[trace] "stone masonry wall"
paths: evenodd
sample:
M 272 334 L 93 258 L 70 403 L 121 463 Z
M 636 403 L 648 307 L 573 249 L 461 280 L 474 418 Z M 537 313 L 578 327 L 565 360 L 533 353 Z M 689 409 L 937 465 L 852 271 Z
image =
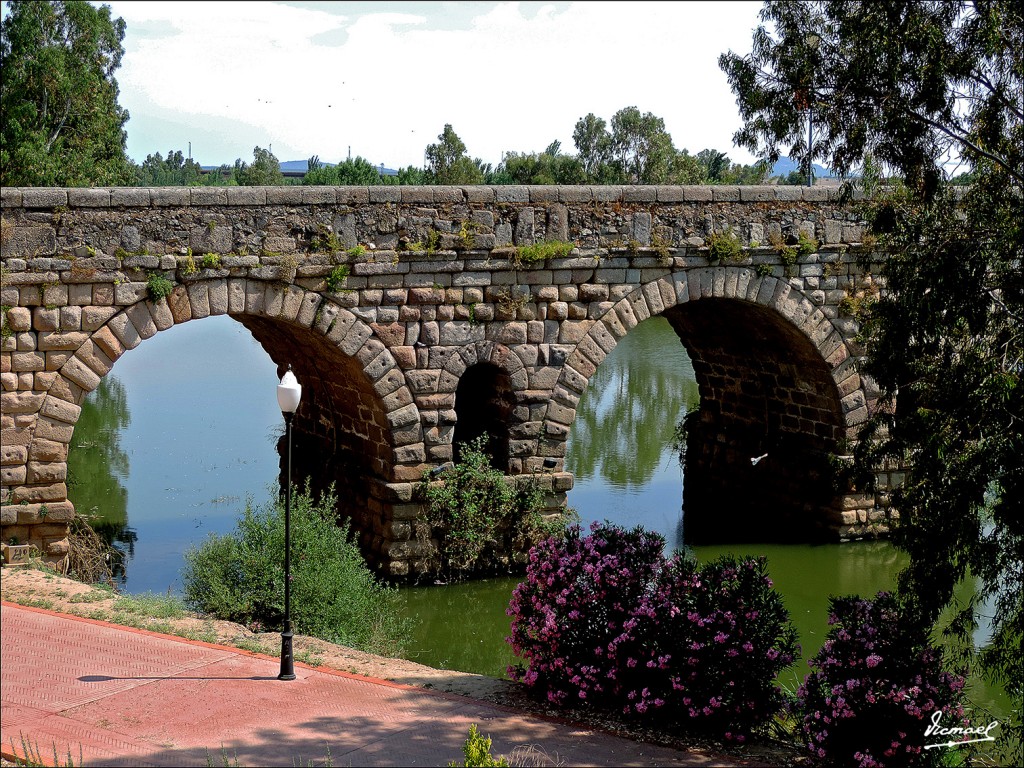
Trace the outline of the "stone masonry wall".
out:
M 743 466 L 768 436 L 790 456 L 757 482 L 768 508 L 791 511 L 776 533 L 802 539 L 810 530 L 845 539 L 885 530 L 884 498 L 825 490 L 826 479 L 799 470 L 822 455 L 841 453 L 873 406 L 874 392 L 857 372 L 856 324 L 849 307 L 880 289 L 864 227 L 853 204 L 838 201 L 834 189 L 792 187 L 381 187 L 2 189 L 0 374 L 2 406 L 0 468 L 3 539 L 33 542 L 52 560 L 66 554 L 66 522 L 74 512 L 66 484 L 67 452 L 82 400 L 125 352 L 178 323 L 226 313 L 247 326 L 282 370 L 290 363 L 307 390 L 295 422 L 295 451 L 317 467 L 317 483 L 337 482 L 368 556 L 387 575 L 402 577 L 430 569 L 433 535 L 421 522 L 412 491 L 425 472 L 452 459 L 459 410 L 481 419 L 481 403 L 495 402 L 506 425 L 509 475 L 537 475 L 557 507 L 573 483 L 563 465 L 565 445 L 580 397 L 597 366 L 631 328 L 649 316 L 665 314 L 691 354 L 701 389 L 701 441 L 688 452 L 687 480 L 708 500 L 734 488 Z M 479 381 L 501 381 L 501 392 L 473 393 L 474 407 L 455 396 L 467 370 Z M 564 242 L 566 251 L 532 262 L 529 245 Z M 723 236 L 743 247 L 721 259 L 708 247 Z M 166 299 L 152 299 L 157 276 L 173 287 Z M 756 527 L 758 515 L 744 514 L 741 525 Z

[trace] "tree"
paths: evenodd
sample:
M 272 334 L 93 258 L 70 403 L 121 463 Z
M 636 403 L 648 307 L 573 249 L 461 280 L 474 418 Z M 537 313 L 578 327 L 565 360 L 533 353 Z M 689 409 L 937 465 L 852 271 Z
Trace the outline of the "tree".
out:
M 180 150 L 170 150 L 165 160 L 158 151 L 155 155 L 147 155 L 146 159 L 138 169 L 138 186 L 183 186 L 196 185 L 200 183 L 201 173 L 201 166 L 190 158 L 186 159 Z
M 612 156 L 611 152 L 612 146 L 611 136 L 607 130 L 605 121 L 591 113 L 580 119 L 574 129 L 573 138 L 586 179 L 592 183 L 602 183 L 602 172 L 609 164 Z
M 379 185 L 383 183 L 379 169 L 375 167 L 368 161 L 360 156 L 353 159 L 349 158 L 333 167 L 320 164 L 318 157 L 314 156 L 310 160 L 307 172 L 303 180 L 304 185 L 351 186 L 364 186 Z
M 642 115 L 637 108 L 632 106 L 619 110 L 612 118 L 611 146 L 614 159 L 622 173 L 625 182 L 633 184 L 648 184 L 665 183 L 668 179 L 668 169 L 676 153 L 671 137 L 665 129 L 663 119 L 648 112 Z
M 278 186 L 284 184 L 284 177 L 278 160 L 270 150 L 255 146 L 253 152 L 254 159 L 252 165 L 248 165 L 240 160 L 236 160 L 234 176 L 239 186 Z
M 568 185 L 585 183 L 587 178 L 580 160 L 574 156 L 562 154 L 560 142 L 554 141 L 541 153 L 524 153 L 508 152 L 499 166 L 498 173 L 507 176 L 507 180 L 501 178 L 506 184 L 561 184 Z
M 439 143 L 428 145 L 426 149 L 427 169 L 428 176 L 437 184 L 478 184 L 483 182 L 484 174 L 473 159 L 466 155 L 466 146 L 454 131 L 450 124 L 446 124 L 442 133 L 438 137 Z
M 707 179 L 710 183 L 720 183 L 729 169 L 730 165 L 729 159 L 726 153 L 711 149 L 705 149 L 697 154 L 697 160 L 705 167 Z
M 960 607 L 948 630 L 969 642 L 983 602 L 991 600 L 993 638 L 978 658 L 984 671 L 1001 681 L 1019 708 L 1024 695 L 1024 525 L 1024 399 L 1020 382 L 1024 352 L 1024 228 L 1020 214 L 1024 182 L 1024 112 L 1021 105 L 1024 52 L 1022 6 L 1009 0 L 959 1 L 873 0 L 869 2 L 766 2 L 750 55 L 723 54 L 719 61 L 737 97 L 744 124 L 734 139 L 774 163 L 782 144 L 805 162 L 824 157 L 843 175 L 874 158 L 901 183 L 871 201 L 867 212 L 887 259 L 883 270 L 887 291 L 862 317 L 867 353 L 866 370 L 881 387 L 880 406 L 858 444 L 858 465 L 865 474 L 884 460 L 913 465 L 908 481 L 891 496 L 900 517 L 893 531 L 894 543 L 909 554 L 909 563 L 898 579 L 902 596 L 924 622 L 936 622 L 943 608 L 955 604 L 954 587 L 969 574 L 978 584 L 974 599 Z M 972 167 L 973 185 L 954 189 L 944 174 L 944 159 L 951 156 Z M 806 109 L 813 109 L 815 144 L 812 152 L 805 143 Z M 1018 717 L 1016 763 L 1022 762 Z
M 97 8 L 86 2 L 27 2 L 8 3 L 8 14 L 0 26 L 0 182 L 4 185 L 49 186 L 80 186 L 129 184 L 132 180 L 132 166 L 125 153 L 127 111 L 118 104 L 118 87 L 114 74 L 121 62 L 126 22 L 112 19 L 109 5 Z

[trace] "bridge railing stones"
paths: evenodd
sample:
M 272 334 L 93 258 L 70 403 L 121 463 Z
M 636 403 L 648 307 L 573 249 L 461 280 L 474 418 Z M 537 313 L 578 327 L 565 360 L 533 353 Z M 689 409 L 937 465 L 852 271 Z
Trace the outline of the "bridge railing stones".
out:
M 847 308 L 882 289 L 865 227 L 855 206 L 825 187 L 636 187 L 600 186 L 360 187 L 1 189 L 2 441 L 0 468 L 3 538 L 34 542 L 51 560 L 66 554 L 66 522 L 73 512 L 66 485 L 66 456 L 82 400 L 126 351 L 180 322 L 228 313 L 247 326 L 281 366 L 298 347 L 328 417 L 296 419 L 296 429 L 324 447 L 336 446 L 367 458 L 362 509 L 349 511 L 368 551 L 391 576 L 414 573 L 429 560 L 430 533 L 414 525 L 417 506 L 410 491 L 425 471 L 452 459 L 458 380 L 470 367 L 486 363 L 504 370 L 512 397 L 508 465 L 511 476 L 542 474 L 546 457 L 557 460 L 548 480 L 552 505 L 563 501 L 573 479 L 564 469 L 565 445 L 581 395 L 597 366 L 631 328 L 649 316 L 664 314 L 679 329 L 715 326 L 691 308 L 703 306 L 773 325 L 776 339 L 804 339 L 785 365 L 762 359 L 759 377 L 770 367 L 782 427 L 829 452 L 854 435 L 874 404 L 875 392 L 858 371 L 857 323 Z M 683 338 L 692 356 L 708 362 L 701 398 L 713 412 L 717 386 L 731 388 L 736 413 L 706 420 L 724 436 L 752 426 L 742 382 L 754 375 L 733 357 L 731 378 L 721 378 L 723 362 L 698 338 Z M 883 530 L 888 514 L 882 497 L 847 492 L 816 511 L 821 525 L 842 538 Z M 548 240 L 572 243 L 569 254 L 529 263 L 522 248 Z M 707 245 L 712 234 L 733 236 L 741 248 L 734 259 L 715 260 Z M 174 284 L 166 299 L 152 300 L 149 285 L 155 274 Z M 715 455 L 744 451 L 742 440 Z M 320 374 L 322 363 L 347 375 Z M 814 244 L 793 257 L 801 242 Z

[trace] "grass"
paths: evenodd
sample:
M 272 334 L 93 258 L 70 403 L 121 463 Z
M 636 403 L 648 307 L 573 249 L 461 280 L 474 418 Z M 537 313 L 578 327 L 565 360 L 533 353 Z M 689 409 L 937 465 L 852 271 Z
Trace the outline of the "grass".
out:
M 44 757 L 38 743 L 27 738 L 24 734 L 20 734 L 20 757 L 16 757 L 13 761 L 15 766 L 23 766 L 27 768 L 42 768 L 42 766 L 55 766 L 59 768 L 71 768 L 84 765 L 81 746 L 79 743 L 79 754 L 77 764 L 73 757 L 69 745 L 65 758 L 60 758 L 57 749 L 56 742 L 52 743 L 52 759 Z M 19 754 L 12 739 L 11 744 L 13 755 Z

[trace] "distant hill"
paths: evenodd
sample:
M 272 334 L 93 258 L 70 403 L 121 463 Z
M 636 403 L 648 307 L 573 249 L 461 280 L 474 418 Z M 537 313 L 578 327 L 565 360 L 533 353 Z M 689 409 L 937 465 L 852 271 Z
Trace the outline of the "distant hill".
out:
M 787 176 L 791 171 L 800 170 L 800 164 L 788 157 L 780 157 L 773 167 L 771 176 Z M 828 178 L 834 178 L 832 171 L 818 164 L 813 164 L 814 176 L 819 179 Z

